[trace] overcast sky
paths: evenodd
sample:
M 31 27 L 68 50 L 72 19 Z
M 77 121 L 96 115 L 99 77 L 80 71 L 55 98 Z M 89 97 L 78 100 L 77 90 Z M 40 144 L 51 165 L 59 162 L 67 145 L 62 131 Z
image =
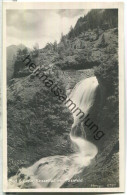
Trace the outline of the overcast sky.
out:
M 89 10 L 64 10 L 60 9 L 62 10 L 7 10 L 7 46 L 14 44 L 15 45 L 19 44 L 23 44 L 27 46 L 28 47 L 32 48 L 35 43 L 38 43 L 40 48 L 43 48 L 47 42 L 53 42 L 56 40 L 59 42 L 61 35 L 61 33 L 66 34 L 69 32 L 70 26 L 74 26 L 75 25 L 77 20 L 80 16 L 84 16 L 88 11 Z

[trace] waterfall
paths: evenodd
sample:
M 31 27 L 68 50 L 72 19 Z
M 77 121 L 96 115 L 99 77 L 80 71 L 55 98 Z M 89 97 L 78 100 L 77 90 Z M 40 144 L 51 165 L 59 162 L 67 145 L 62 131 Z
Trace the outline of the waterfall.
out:
M 69 182 L 73 177 L 74 176 L 82 172 L 84 168 L 90 164 L 92 159 L 95 157 L 98 152 L 97 147 L 93 144 L 91 142 L 87 141 L 85 137 L 81 135 L 80 137 L 75 134 L 79 130 L 77 125 L 81 124 L 80 117 L 75 115 L 77 114 L 72 112 L 74 120 L 70 134 L 70 137 L 74 145 L 77 149 L 76 149 L 74 154 L 71 154 L 67 156 L 60 155 L 43 158 L 38 161 L 33 165 L 31 167 L 25 168 L 21 168 L 17 173 L 17 174 L 9 179 L 9 188 L 60 188 L 65 182 Z M 91 107 L 94 103 L 95 93 L 98 86 L 98 82 L 96 78 L 97 77 L 90 77 L 79 82 L 74 88 L 71 93 L 69 97 L 76 105 L 79 108 L 83 111 L 85 115 L 87 115 Z M 83 133 L 84 129 L 82 129 Z
M 95 93 L 98 86 L 98 82 L 96 78 L 97 77 L 91 77 L 86 79 L 85 79 L 81 81 L 75 86 L 70 95 L 69 98 L 70 99 L 76 104 L 76 108 L 77 107 L 84 113 L 84 117 L 87 115 L 90 109 L 93 105 L 94 103 Z M 74 121 L 72 127 L 70 135 L 71 140 L 78 146 L 81 158 L 83 153 L 84 158 L 87 154 L 88 151 L 90 158 L 90 159 L 95 157 L 94 156 L 97 154 L 97 148 L 91 143 L 81 137 L 80 138 L 76 136 L 76 127 L 78 127 L 78 124 L 82 123 L 79 115 L 77 116 L 76 112 L 71 113 L 73 114 Z M 83 126 L 81 126 L 82 130 L 82 131 L 83 135 L 85 132 L 83 132 L 84 131 Z M 92 150 L 90 152 L 89 148 L 90 146 Z M 70 109 L 71 111 L 71 106 Z
M 86 79 L 85 79 L 79 82 L 74 88 L 71 93 L 69 97 L 76 105 L 76 107 L 80 108 L 86 116 L 87 114 L 94 102 L 95 92 L 98 86 L 98 82 L 96 78 L 97 77 L 91 77 Z M 73 113 L 74 122 L 73 126 L 77 125 L 80 121 L 79 116 L 76 116 L 76 112 Z M 71 107 L 70 108 L 71 110 Z

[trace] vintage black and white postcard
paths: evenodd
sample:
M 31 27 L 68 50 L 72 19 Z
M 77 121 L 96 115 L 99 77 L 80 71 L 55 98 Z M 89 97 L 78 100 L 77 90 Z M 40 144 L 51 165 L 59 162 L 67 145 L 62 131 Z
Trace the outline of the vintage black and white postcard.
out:
M 124 34 L 123 25 L 124 7 L 123 3 L 38 3 L 29 3 L 7 2 L 3 4 L 3 99 L 4 106 L 3 111 L 3 141 L 4 145 L 3 160 L 3 185 L 5 192 L 124 192 L 124 114 Z

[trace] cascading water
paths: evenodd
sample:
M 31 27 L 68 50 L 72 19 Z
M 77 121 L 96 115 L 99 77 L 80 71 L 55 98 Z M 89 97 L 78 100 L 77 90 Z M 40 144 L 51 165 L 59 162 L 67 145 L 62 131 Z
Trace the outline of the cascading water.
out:
M 98 151 L 96 146 L 82 137 L 78 137 L 75 132 L 75 129 L 77 129 L 78 124 L 82 123 L 81 122 L 79 116 L 76 116 L 76 113 L 72 113 L 73 115 L 74 121 L 70 135 L 72 142 L 76 145 L 78 149 L 75 153 L 68 156 L 54 156 L 43 158 L 38 161 L 33 165 L 31 167 L 25 168 L 20 169 L 17 174 L 9 179 L 9 188 L 47 188 L 60 188 L 65 182 L 70 180 L 73 176 L 81 172 L 84 168 L 85 167 L 89 165 L 91 161 L 96 155 Z M 72 91 L 69 97 L 76 105 L 79 108 L 83 111 L 86 116 L 88 112 L 89 112 L 89 110 L 93 104 L 95 96 L 95 92 L 98 86 L 98 82 L 96 78 L 97 77 L 90 77 L 79 82 Z M 71 111 L 71 106 L 70 109 Z

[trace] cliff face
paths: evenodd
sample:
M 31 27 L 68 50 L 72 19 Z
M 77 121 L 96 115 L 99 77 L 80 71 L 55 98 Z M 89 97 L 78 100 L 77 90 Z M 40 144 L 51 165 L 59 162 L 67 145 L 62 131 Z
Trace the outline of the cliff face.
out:
M 115 184 L 114 188 L 119 185 L 118 170 L 118 161 L 119 157 L 118 153 L 119 149 L 118 132 L 119 127 L 118 120 L 118 64 L 117 60 L 118 38 L 118 29 L 114 26 L 106 26 L 97 28 L 85 29 L 83 28 L 87 18 L 79 20 L 74 30 L 62 38 L 60 44 L 49 44 L 44 48 L 39 50 L 35 57 L 31 52 L 30 55 L 31 61 L 35 63 L 40 69 L 42 71 L 46 71 L 66 94 L 69 94 L 76 83 L 85 78 L 96 75 L 99 83 L 99 87 L 94 106 L 90 114 L 93 121 L 99 126 L 99 130 L 103 131 L 105 135 L 101 140 L 94 140 L 94 134 L 88 128 L 84 127 L 87 134 L 87 139 L 97 145 L 99 151 L 96 159 L 94 159 L 89 167 L 85 168 L 84 172 L 74 177 L 83 178 L 83 183 L 67 183 L 62 187 L 96 187 L 93 185 L 102 185 L 99 187 L 109 187 L 106 185 Z M 15 77 L 9 81 L 8 94 L 8 168 L 9 166 L 8 172 L 9 176 L 14 175 L 20 166 L 29 166 L 41 158 L 47 156 L 61 154 L 59 155 L 66 154 L 73 152 L 69 138 L 69 134 L 73 121 L 72 116 L 68 109 L 58 101 L 57 97 L 48 89 L 44 85 L 38 78 L 32 77 L 28 67 L 27 67 L 21 62 L 21 66 L 17 68 L 19 62 L 15 64 L 14 70 L 15 72 Z M 81 33 L 78 33 L 78 29 L 80 26 Z M 24 54 L 22 61 L 26 57 Z M 91 177 L 93 182 L 91 185 Z

